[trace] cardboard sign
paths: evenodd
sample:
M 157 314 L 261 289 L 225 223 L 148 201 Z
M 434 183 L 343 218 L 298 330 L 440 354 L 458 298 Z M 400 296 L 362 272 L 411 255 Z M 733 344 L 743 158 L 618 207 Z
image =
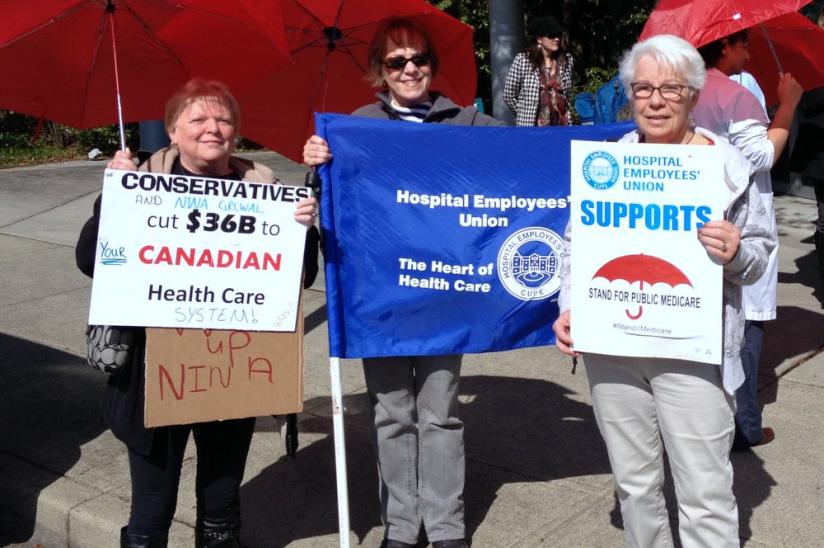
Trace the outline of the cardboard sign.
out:
M 298 306 L 306 228 L 293 219 L 297 201 L 312 195 L 308 188 L 153 173 L 106 170 L 104 180 L 89 323 L 99 324 L 206 329 L 233 329 L 263 331 L 294 331 Z
M 150 328 L 146 330 L 147 342 L 145 380 L 145 427 L 151 427 L 300 412 L 303 406 L 303 322 L 301 316 L 295 333 L 283 333 L 217 330 L 170 329 Z
M 571 151 L 572 234 L 571 265 L 571 334 L 577 351 L 624 356 L 670 358 L 720 364 L 722 359 L 722 267 L 711 259 L 697 237 L 696 231 L 706 222 L 724 219 L 729 190 L 724 181 L 723 161 L 719 147 L 616 143 L 600 143 L 573 141 Z

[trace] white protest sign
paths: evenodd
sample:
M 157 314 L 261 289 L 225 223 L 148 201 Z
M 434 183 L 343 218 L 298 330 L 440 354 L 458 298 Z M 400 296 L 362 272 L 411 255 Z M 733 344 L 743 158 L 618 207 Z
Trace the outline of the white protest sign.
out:
M 269 331 L 294 331 L 298 308 L 306 228 L 295 221 L 293 216 L 298 200 L 312 195 L 308 188 L 163 174 L 106 170 L 104 180 L 89 323 L 159 327 Z
M 697 237 L 697 230 L 704 222 L 723 219 L 730 192 L 723 179 L 723 161 L 719 147 L 589 142 L 573 141 L 571 145 L 571 228 L 572 232 L 571 295 L 571 334 L 577 351 L 626 356 L 670 358 L 720 364 L 722 359 L 722 267 L 711 260 Z

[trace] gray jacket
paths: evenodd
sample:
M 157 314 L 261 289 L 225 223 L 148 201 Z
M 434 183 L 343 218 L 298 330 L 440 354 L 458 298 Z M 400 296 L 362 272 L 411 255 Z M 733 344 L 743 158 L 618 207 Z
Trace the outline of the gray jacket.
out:
M 482 113 L 473 107 L 460 107 L 448 98 L 436 92 L 431 92 L 432 106 L 422 122 L 427 123 L 441 123 L 449 125 L 472 126 L 505 126 L 503 122 Z M 401 120 L 390 105 L 391 101 L 388 92 L 380 92 L 376 94 L 377 102 L 361 107 L 352 113 L 352 115 L 370 118 L 392 120 Z
M 744 382 L 744 376 L 740 356 L 744 338 L 744 311 L 742 305 L 742 286 L 755 283 L 765 271 L 769 254 L 778 243 L 777 234 L 771 226 L 769 215 L 761 200 L 757 187 L 750 181 L 750 164 L 740 151 L 725 140 L 702 128 L 696 128 L 696 132 L 708 138 L 723 150 L 725 177 L 725 182 L 729 190 L 729 197 L 724 218 L 742 230 L 738 252 L 731 262 L 723 267 L 723 323 L 724 329 L 722 375 L 725 390 L 731 395 Z M 571 224 L 566 229 L 566 246 L 561 258 L 561 276 L 562 282 L 559 304 L 561 312 L 570 308 Z M 620 141 L 624 143 L 637 143 L 640 137 L 636 130 L 625 135 Z

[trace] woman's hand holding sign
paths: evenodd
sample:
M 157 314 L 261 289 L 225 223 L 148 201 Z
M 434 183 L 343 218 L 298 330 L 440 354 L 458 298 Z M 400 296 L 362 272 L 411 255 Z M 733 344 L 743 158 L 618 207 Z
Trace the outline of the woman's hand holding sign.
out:
M 580 357 L 580 353 L 573 350 L 573 343 L 570 334 L 570 310 L 564 310 L 553 324 L 553 330 L 556 336 L 556 347 L 562 352 L 575 358 Z
M 298 203 L 294 215 L 295 220 L 299 223 L 307 227 L 313 226 L 314 221 L 318 214 L 318 204 L 316 198 L 312 197 L 310 198 L 301 199 Z
M 723 265 L 730 263 L 737 253 L 739 247 L 741 236 L 741 230 L 730 222 L 725 220 L 717 220 L 708 222 L 698 229 L 698 238 L 711 257 L 716 259 Z
M 129 171 L 137 171 L 137 166 L 128 147 L 124 150 L 117 150 L 112 160 L 110 160 L 106 168 L 111 169 Z

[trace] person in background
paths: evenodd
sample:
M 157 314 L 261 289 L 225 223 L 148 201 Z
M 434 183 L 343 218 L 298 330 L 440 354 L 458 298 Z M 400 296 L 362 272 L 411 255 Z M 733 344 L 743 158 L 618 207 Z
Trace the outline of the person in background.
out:
M 197 500 L 196 546 L 200 548 L 238 548 L 240 523 L 239 490 L 255 425 L 255 417 L 250 418 L 151 428 L 144 428 L 144 379 L 145 330 L 137 327 L 137 345 L 132 363 L 110 378 L 104 395 L 104 419 L 114 435 L 127 446 L 132 488 L 131 509 L 128 525 L 121 529 L 121 546 L 132 548 L 164 548 L 168 541 L 168 531 L 176 510 L 178 487 L 187 439 L 193 434 L 197 450 L 196 496 Z M 117 152 L 106 168 L 239 180 L 257 183 L 280 184 L 267 166 L 232 156 L 240 125 L 240 113 L 237 101 L 222 83 L 192 79 L 167 102 L 164 122 L 172 144 L 158 151 L 139 167 L 129 150 Z M 77 266 L 88 276 L 93 277 L 101 198 L 94 203 L 94 216 L 83 226 L 76 249 Z M 317 214 L 317 201 L 311 198 L 298 201 L 294 216 L 296 221 L 308 227 L 312 225 Z
M 773 231 L 776 231 L 770 170 L 780 156 L 787 141 L 796 106 L 802 93 L 801 87 L 789 73 L 782 74 L 778 86 L 779 105 L 771 123 L 763 107 L 751 92 L 732 80 L 730 76 L 740 74 L 749 58 L 747 29 L 698 48 L 707 67 L 707 82 L 692 113 L 697 124 L 729 140 L 731 144 L 739 148 L 750 162 L 762 200 L 770 216 Z M 762 426 L 762 415 L 758 400 L 758 374 L 763 341 L 764 321 L 776 319 L 778 252 L 777 246 L 772 252 L 765 274 L 756 283 L 744 289 L 744 308 L 747 320 L 742 360 L 746 377 L 745 384 L 736 392 L 736 438 L 735 447 L 739 449 L 769 443 L 776 437 L 772 428 Z
M 721 366 L 684 360 L 633 357 L 588 353 L 584 357 L 596 420 L 607 447 L 623 519 L 626 545 L 635 548 L 674 546 L 663 491 L 665 472 L 663 458 L 666 453 L 677 493 L 679 540 L 684 548 L 730 548 L 739 546 L 738 510 L 733 490 L 733 471 L 729 456 L 734 435 L 734 392 L 744 379 L 740 358 L 745 319 L 741 305 L 741 286 L 758 280 L 777 241 L 755 185 L 751 184 L 749 164 L 740 151 L 707 129 L 691 125 L 690 116 L 707 76 L 702 58 L 687 41 L 671 35 L 658 35 L 635 45 L 620 62 L 620 75 L 630 97 L 638 129 L 624 136 L 620 142 L 720 147 L 724 160 L 724 178 L 716 183 L 729 196 L 724 219 L 711 220 L 698 229 L 696 245 L 703 245 L 709 260 L 723 265 L 723 311 L 723 357 Z M 571 256 L 575 249 L 570 227 L 566 232 L 567 244 L 561 258 L 560 316 L 553 325 L 559 350 L 578 357 L 570 333 Z
M 807 91 L 803 94 L 797 108 L 797 114 L 799 118 L 798 133 L 791 155 L 790 163 L 792 171 L 802 174 L 813 185 L 817 206 L 818 213 L 815 231 L 813 237 L 816 251 L 821 288 L 820 299 L 824 307 L 824 86 Z M 824 9 L 820 20 L 824 23 Z
M 363 369 L 371 405 L 372 435 L 380 479 L 379 495 L 385 532 L 383 546 L 387 548 L 409 548 L 417 545 L 421 526 L 435 548 L 465 548 L 464 500 L 465 456 L 462 422 L 459 415 L 458 393 L 462 355 L 441 356 L 400 356 L 363 359 Z M 352 115 L 402 122 L 479 126 L 504 125 L 498 121 L 477 111 L 474 107 L 460 107 L 446 97 L 429 89 L 438 69 L 437 48 L 424 29 L 409 19 L 398 18 L 385 22 L 374 36 L 368 51 L 368 78 L 374 86 L 385 89 L 378 93 L 376 102 L 357 109 Z M 316 166 L 332 160 L 332 152 L 324 139 L 314 135 L 304 145 L 303 159 L 308 166 Z
M 750 73 L 746 71 L 743 71 L 737 74 L 731 74 L 729 78 L 751 92 L 756 98 L 766 114 L 767 113 L 766 100 L 764 93 L 754 76 Z
M 530 21 L 529 32 L 531 43 L 525 50 L 517 54 L 508 72 L 504 89 L 504 100 L 516 116 L 516 126 L 549 126 L 570 125 L 572 121 L 569 110 L 574 64 L 572 55 L 563 48 L 563 30 L 557 19 L 551 16 L 545 16 Z

